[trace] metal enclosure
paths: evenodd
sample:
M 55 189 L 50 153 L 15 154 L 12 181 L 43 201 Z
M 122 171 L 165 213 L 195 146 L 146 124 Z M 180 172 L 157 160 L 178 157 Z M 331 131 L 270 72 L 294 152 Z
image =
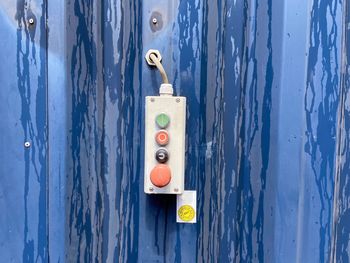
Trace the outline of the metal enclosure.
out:
M 347 0 L 216 0 L 175 0 L 171 1 L 141 0 L 0 0 L 0 135 L 0 242 L 1 262 L 305 262 L 349 262 L 350 214 L 350 79 L 349 4 Z M 176 195 L 147 195 L 143 192 L 144 152 L 144 97 L 156 95 L 161 81 L 156 71 L 149 68 L 144 60 L 145 52 L 151 48 L 159 49 L 176 94 L 187 97 L 185 188 L 197 190 L 197 224 L 176 224 Z
M 186 125 L 186 98 L 178 96 L 147 96 L 145 102 L 145 124 L 144 133 L 145 137 L 144 142 L 145 151 L 144 176 L 144 192 L 149 194 L 153 193 L 178 194 L 183 193 L 184 189 L 185 151 Z M 169 168 L 171 172 L 171 181 L 164 187 L 160 188 L 153 186 L 150 176 L 151 172 L 159 163 L 155 157 L 155 152 L 161 147 L 156 143 L 155 136 L 160 129 L 156 125 L 155 121 L 157 115 L 162 113 L 170 118 L 170 123 L 164 130 L 168 135 L 169 139 L 169 143 L 163 147 L 169 154 L 169 159 L 166 164 Z

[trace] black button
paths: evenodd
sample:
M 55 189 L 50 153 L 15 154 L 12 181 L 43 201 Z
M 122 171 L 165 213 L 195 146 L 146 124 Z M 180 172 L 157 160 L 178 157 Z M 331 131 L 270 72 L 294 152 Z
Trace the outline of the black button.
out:
M 167 162 L 169 158 L 168 151 L 166 149 L 162 148 L 158 149 L 155 155 L 156 159 L 159 163 L 165 163 Z

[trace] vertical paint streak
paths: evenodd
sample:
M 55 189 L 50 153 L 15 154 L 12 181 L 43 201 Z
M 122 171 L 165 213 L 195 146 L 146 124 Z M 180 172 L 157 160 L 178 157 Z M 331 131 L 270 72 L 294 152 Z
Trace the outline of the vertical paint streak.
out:
M 270 150 L 270 137 L 271 115 L 272 95 L 272 91 L 274 76 L 274 72 L 272 62 L 273 58 L 272 45 L 272 0 L 268 0 L 268 37 L 267 41 L 268 57 L 266 68 L 265 77 L 265 84 L 262 109 L 262 121 L 261 142 L 261 146 L 262 166 L 260 175 L 261 181 L 261 189 L 259 195 L 258 211 L 257 218 L 255 223 L 255 227 L 257 230 L 258 256 L 260 261 L 264 262 L 264 201 L 266 185 L 266 180 L 267 172 L 269 164 Z
M 333 219 L 331 256 L 330 259 L 331 262 L 349 262 L 350 232 L 350 182 L 349 178 L 350 164 L 350 159 L 349 155 L 350 149 L 350 105 L 349 101 L 350 73 L 350 67 L 349 63 L 350 59 L 349 25 L 350 17 L 350 6 L 347 0 L 343 4 L 342 56 L 342 64 L 340 88 L 340 106 L 338 123 L 337 144 L 336 176 L 335 181 Z
M 225 25 L 225 45 L 222 50 L 226 50 L 224 57 L 224 79 L 223 96 L 222 145 L 222 150 L 220 156 L 223 162 L 223 187 L 221 191 L 223 192 L 223 201 L 221 211 L 233 211 L 238 215 L 234 217 L 228 217 L 223 214 L 221 218 L 220 257 L 221 261 L 235 262 L 241 257 L 237 250 L 240 240 L 235 232 L 236 226 L 240 220 L 238 210 L 240 200 L 237 193 L 241 190 L 237 186 L 236 182 L 238 182 L 240 148 L 239 141 L 240 109 L 241 111 L 240 102 L 245 91 L 243 87 L 243 79 L 246 83 L 248 71 L 245 71 L 245 77 L 242 69 L 244 52 L 248 50 L 244 46 L 245 44 L 243 40 L 246 32 L 247 21 L 245 16 L 247 11 L 244 7 L 247 3 L 242 1 L 234 3 L 227 1 L 227 15 Z M 252 110 L 251 115 L 257 114 Z
M 335 169 L 334 164 L 335 140 L 336 134 L 337 112 L 339 100 L 338 82 L 339 82 L 338 50 L 337 46 L 338 36 L 338 31 L 336 21 L 338 1 L 314 0 L 312 9 L 311 22 L 310 42 L 308 62 L 308 73 L 309 77 L 305 94 L 306 133 L 307 141 L 305 144 L 305 152 L 310 156 L 312 171 L 318 191 L 320 205 L 319 216 L 319 258 L 320 262 L 327 262 L 329 255 L 331 230 L 330 223 L 332 219 L 332 207 L 334 179 L 333 177 Z
M 97 260 L 93 252 L 95 239 L 93 233 L 92 224 L 94 223 L 92 211 L 89 206 L 90 200 L 94 200 L 94 194 L 89 184 L 85 185 L 85 180 L 89 178 L 95 181 L 92 163 L 88 161 L 94 155 L 93 150 L 89 146 L 91 142 L 89 139 L 94 137 L 93 133 L 96 126 L 96 119 L 90 115 L 96 106 L 96 46 L 93 37 L 90 33 L 92 29 L 94 6 L 92 1 L 74 1 L 74 14 L 77 20 L 77 26 L 74 45 L 72 46 L 71 63 L 70 71 L 72 92 L 71 132 L 72 186 L 71 192 L 69 198 L 70 202 L 69 220 L 69 245 L 74 245 L 77 250 L 75 261 L 93 261 Z
M 47 148 L 46 143 L 47 141 L 46 84 L 46 5 L 43 1 L 42 5 L 41 14 L 36 14 L 32 13 L 31 5 L 26 6 L 24 1 L 18 0 L 16 13 L 17 27 L 17 50 L 16 57 L 17 67 L 18 89 L 21 99 L 21 121 L 24 137 L 24 141 L 29 141 L 31 144 L 30 148 L 24 148 L 24 210 L 24 231 L 23 236 L 24 247 L 22 257 L 22 261 L 29 262 L 46 261 L 47 257 L 47 199 L 46 154 Z M 35 15 L 39 18 L 37 26 L 39 33 L 34 26 L 29 27 L 27 23 L 28 17 L 34 17 Z M 36 204 L 37 208 L 34 212 L 29 208 L 33 206 L 33 200 Z M 39 56 L 37 56 L 36 50 L 39 46 Z M 35 78 L 37 78 L 37 84 L 33 83 Z M 33 226 L 33 218 L 37 225 Z M 34 37 L 39 34 L 40 38 Z M 38 236 L 33 236 L 34 232 Z M 33 198 L 38 198 L 34 201 Z
M 200 57 L 202 58 L 200 66 L 201 66 L 200 80 L 201 90 L 199 104 L 200 104 L 199 125 L 199 133 L 201 142 L 206 142 L 206 117 L 206 107 L 205 109 L 206 101 L 206 97 L 201 94 L 206 94 L 207 84 L 207 71 L 202 69 L 207 69 L 208 61 L 208 56 L 207 58 L 208 50 L 207 44 L 208 40 L 208 1 L 204 1 L 202 5 L 202 15 L 203 19 L 201 40 L 202 38 L 201 53 Z M 207 211 L 209 211 L 209 207 L 206 205 L 207 201 L 205 196 L 205 192 L 208 191 L 205 187 L 206 179 L 205 170 L 201 169 L 203 170 L 199 170 L 198 181 L 198 209 L 197 213 L 199 218 L 203 218 L 204 219 L 198 222 L 199 233 L 197 241 L 197 260 L 202 261 L 209 257 L 207 244 L 208 240 L 208 232 L 206 224 L 208 220 L 205 216 Z M 205 158 L 201 156 L 199 163 L 199 167 L 205 167 Z
M 244 51 L 242 61 L 242 79 L 240 108 L 238 132 L 239 140 L 238 173 L 236 179 L 238 201 L 237 204 L 237 210 L 236 239 L 237 241 L 235 245 L 236 255 L 238 259 L 244 262 L 248 262 L 252 260 L 253 250 L 253 241 L 252 237 L 253 227 L 253 198 L 253 190 L 250 182 L 251 164 L 249 156 L 251 153 L 252 147 L 258 128 L 258 111 L 257 90 L 257 69 L 256 46 L 257 18 L 257 10 L 258 6 L 255 1 L 245 1 L 244 8 L 244 35 L 243 39 L 244 47 Z M 249 111 L 245 110 L 248 106 Z

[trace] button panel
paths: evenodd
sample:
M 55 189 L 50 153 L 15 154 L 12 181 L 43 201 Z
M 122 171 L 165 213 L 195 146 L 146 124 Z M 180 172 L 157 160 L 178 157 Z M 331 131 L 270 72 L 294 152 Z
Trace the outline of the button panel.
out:
M 144 187 L 144 192 L 155 194 L 159 193 L 174 194 L 181 194 L 184 189 L 184 175 L 185 135 L 186 103 L 186 97 L 162 96 L 154 96 L 150 97 L 146 97 L 145 140 L 145 173 L 144 178 L 145 182 Z

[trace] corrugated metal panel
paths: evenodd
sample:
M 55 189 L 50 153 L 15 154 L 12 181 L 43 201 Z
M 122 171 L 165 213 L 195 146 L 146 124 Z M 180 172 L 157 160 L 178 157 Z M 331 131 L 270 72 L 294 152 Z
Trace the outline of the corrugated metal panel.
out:
M 47 146 L 47 77 L 47 48 L 46 41 L 47 35 L 45 23 L 46 19 L 46 4 L 41 0 L 35 1 L 30 5 L 26 5 L 24 1 L 15 2 L 11 1 L 0 1 L 0 21 L 1 25 L 0 34 L 0 78 L 1 82 L 0 95 L 0 206 L 1 213 L 0 220 L 0 249 L 2 262 L 30 262 L 47 260 L 47 233 L 48 223 L 46 214 L 47 208 Z M 35 26 L 30 26 L 28 22 L 30 18 L 34 18 Z M 31 145 L 28 149 L 23 145 L 28 141 Z
M 350 196 L 349 181 L 349 175 L 350 169 L 349 165 L 350 159 L 349 155 L 350 151 L 349 139 L 350 133 L 349 126 L 350 116 L 349 107 L 350 69 L 349 60 L 350 62 L 350 30 L 349 26 L 350 18 L 350 6 L 347 1 L 343 9 L 344 14 L 342 42 L 341 55 L 342 53 L 341 76 L 341 86 L 339 102 L 340 104 L 338 116 L 338 120 L 339 126 L 337 142 L 337 158 L 335 176 L 335 182 L 333 220 L 331 259 L 334 262 L 348 262 L 350 254 L 349 252 L 350 230 L 350 211 L 349 200 Z
M 233 262 L 265 261 L 270 262 L 347 262 L 349 254 L 348 171 L 348 55 L 349 51 L 347 2 L 338 0 L 230 1 L 173 1 L 169 3 L 152 0 L 58 1 L 19 1 L 0 3 L 1 38 L 0 47 L 0 77 L 2 84 L 0 92 L 0 129 L 2 133 L 0 175 L 0 207 L 7 215 L 1 218 L 0 246 L 4 261 L 49 261 L 148 262 Z M 158 48 L 163 56 L 163 63 L 175 88 L 175 93 L 188 97 L 186 188 L 198 190 L 198 224 L 175 224 L 175 196 L 148 196 L 143 193 L 143 158 L 144 96 L 156 94 L 160 81 L 157 73 L 146 65 L 143 56 L 149 48 Z M 150 22 L 153 12 L 157 12 L 162 25 L 156 28 Z M 29 26 L 27 21 L 33 14 L 36 25 Z M 25 140 L 33 143 L 29 149 L 23 146 Z

